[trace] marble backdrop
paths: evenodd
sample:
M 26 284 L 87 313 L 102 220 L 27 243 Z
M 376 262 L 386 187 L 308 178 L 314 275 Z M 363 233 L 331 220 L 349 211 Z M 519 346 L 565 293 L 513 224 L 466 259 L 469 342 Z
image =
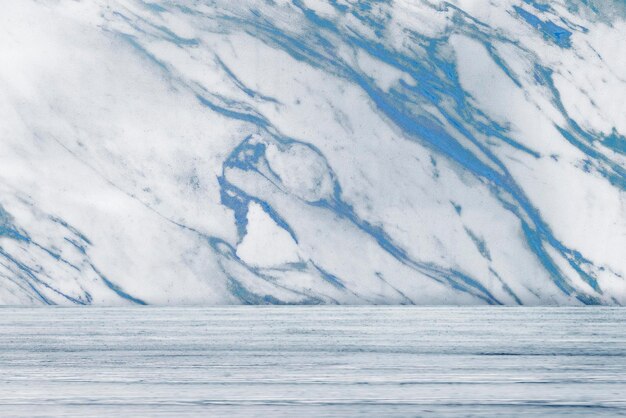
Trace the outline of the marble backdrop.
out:
M 3 2 L 0 17 L 0 304 L 484 304 L 529 305 L 626 304 L 626 4 L 620 0 L 454 0 L 449 2 L 430 0 L 24 0 Z

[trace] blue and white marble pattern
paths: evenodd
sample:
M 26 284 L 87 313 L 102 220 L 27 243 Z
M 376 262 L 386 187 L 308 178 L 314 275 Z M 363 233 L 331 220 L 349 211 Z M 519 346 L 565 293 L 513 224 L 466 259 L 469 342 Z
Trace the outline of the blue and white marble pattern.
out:
M 480 304 L 531 305 L 626 304 L 626 4 L 621 0 L 96 0 L 24 0 L 3 2 L 0 17 L 0 304 Z

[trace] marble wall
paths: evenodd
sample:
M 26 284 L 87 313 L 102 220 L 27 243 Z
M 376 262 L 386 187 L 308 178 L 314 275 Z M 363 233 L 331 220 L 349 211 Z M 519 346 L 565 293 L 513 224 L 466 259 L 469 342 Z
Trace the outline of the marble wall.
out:
M 576 305 L 581 304 L 626 304 L 626 53 L 626 7 L 622 1 L 435 0 L 240 0 L 236 1 L 26 0 L 5 3 L 0 18 L 0 304 L 216 304 L 259 303 Z

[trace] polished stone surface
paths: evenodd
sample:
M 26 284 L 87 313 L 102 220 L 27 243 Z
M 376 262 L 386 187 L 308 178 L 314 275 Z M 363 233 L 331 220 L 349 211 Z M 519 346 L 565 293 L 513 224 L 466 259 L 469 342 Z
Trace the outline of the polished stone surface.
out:
M 622 0 L 176 0 L 24 0 L 3 2 L 0 27 L 0 305 L 85 304 L 227 305 L 232 304 L 600 305 L 626 305 L 626 53 L 626 3 Z

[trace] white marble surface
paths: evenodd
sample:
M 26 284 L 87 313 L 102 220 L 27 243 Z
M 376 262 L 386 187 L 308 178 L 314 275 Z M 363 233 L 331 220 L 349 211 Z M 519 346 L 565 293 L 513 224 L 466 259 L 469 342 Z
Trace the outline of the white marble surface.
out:
M 626 301 L 626 113 L 623 109 L 626 98 L 626 8 L 621 0 L 366 1 L 268 0 L 217 1 L 63 0 L 4 1 L 0 21 L 0 304 L 234 304 L 245 303 L 623 305 Z
M 347 307 L 81 308 L 0 308 L 0 413 L 1 417 L 202 416 L 522 416 L 626 416 L 626 310 L 622 308 L 507 308 Z

